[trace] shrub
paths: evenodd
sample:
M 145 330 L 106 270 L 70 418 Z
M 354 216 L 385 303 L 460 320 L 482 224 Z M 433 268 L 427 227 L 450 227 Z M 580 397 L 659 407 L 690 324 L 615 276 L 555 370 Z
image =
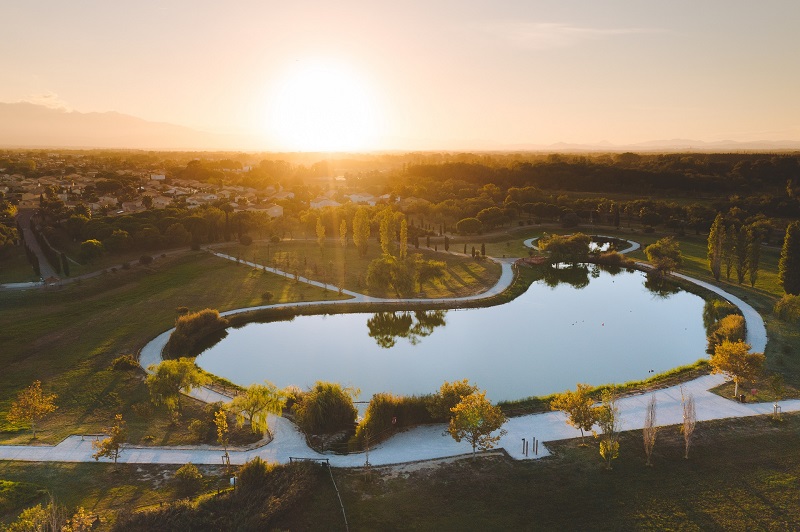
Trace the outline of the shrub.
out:
M 274 243 L 278 243 L 282 240 L 281 239 L 278 235 L 274 235 L 270 237 L 270 242 Z
M 431 397 L 428 408 L 432 421 L 441 422 L 449 422 L 451 415 L 451 409 L 460 403 L 462 398 L 478 391 L 478 385 L 469 383 L 468 379 L 464 379 L 460 381 L 448 382 L 444 382 L 438 392 Z
M 122 267 L 123 270 L 129 270 L 131 266 L 130 265 L 128 262 L 124 262 L 121 267 Z
M 116 358 L 112 361 L 111 366 L 112 369 L 121 371 L 130 370 L 134 370 L 139 368 L 139 363 L 133 355 L 127 354 Z
M 247 235 L 242 235 L 239 240 L 240 244 L 244 246 L 249 246 L 253 243 L 253 239 L 251 236 Z
M 139 260 L 140 265 L 148 265 L 152 263 L 153 261 L 153 257 L 149 255 L 142 255 Z
M 252 460 L 244 464 L 239 471 L 237 480 L 239 489 L 246 493 L 251 493 L 266 489 L 269 486 L 268 481 L 270 472 L 274 467 L 264 461 L 258 456 Z
M 178 469 L 175 475 L 176 490 L 180 496 L 188 496 L 193 495 L 198 492 L 202 484 L 202 475 L 196 466 L 190 462 Z
M 704 306 L 703 315 L 703 323 L 708 335 L 711 333 L 715 324 L 726 316 L 733 314 L 737 314 L 739 312 L 736 306 L 725 300 L 717 299 L 707 300 Z
M 365 437 L 368 432 L 372 444 L 382 441 L 399 429 L 416 425 L 434 422 L 429 410 L 434 396 L 397 396 L 387 393 L 374 394 L 370 401 L 363 419 L 359 424 L 353 437 L 349 443 L 351 450 L 363 450 L 366 442 Z
M 167 352 L 171 355 L 176 356 L 189 354 L 194 352 L 195 348 L 211 335 L 223 331 L 229 324 L 228 320 L 220 316 L 218 310 L 204 309 L 204 310 L 179 316 L 176 321 L 176 326 L 167 344 Z
M 268 302 L 272 300 L 274 296 L 273 292 L 267 291 L 262 294 L 262 299 L 266 302 Z
M 785 294 L 775 305 L 774 310 L 774 314 L 781 320 L 793 323 L 800 323 L 800 296 L 788 294 Z
M 184 315 L 189 313 L 189 308 L 184 306 L 179 306 L 181 307 L 176 307 L 176 312 L 180 315 Z
M 354 428 L 357 416 L 357 410 L 353 403 L 353 397 L 359 391 L 343 388 L 340 384 L 318 381 L 310 390 L 304 393 L 298 398 L 292 408 L 298 426 L 308 434 L 325 434 Z
M 716 347 L 724 341 L 735 342 L 745 340 L 745 321 L 742 315 L 735 314 L 731 314 L 724 317 L 715 324 L 711 329 L 708 335 L 708 345 L 707 352 L 712 355 L 715 351 Z

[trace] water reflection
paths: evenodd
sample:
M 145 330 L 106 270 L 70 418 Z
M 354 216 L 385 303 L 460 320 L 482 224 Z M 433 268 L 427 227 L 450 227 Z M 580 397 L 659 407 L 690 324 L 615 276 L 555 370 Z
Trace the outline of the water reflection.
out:
M 644 284 L 647 289 L 658 298 L 666 299 L 675 294 L 676 294 L 682 291 L 677 285 L 658 273 L 654 272 L 647 272 Z
M 429 336 L 436 327 L 444 326 L 446 323 L 444 318 L 447 311 L 441 310 L 423 311 L 385 312 L 377 313 L 367 321 L 369 336 L 374 339 L 379 346 L 387 349 L 393 347 L 396 343 L 398 338 L 406 338 L 411 345 L 417 345 L 421 338 Z

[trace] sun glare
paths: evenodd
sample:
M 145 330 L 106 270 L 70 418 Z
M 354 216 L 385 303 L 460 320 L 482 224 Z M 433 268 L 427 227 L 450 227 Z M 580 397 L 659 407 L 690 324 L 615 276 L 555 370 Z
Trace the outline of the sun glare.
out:
M 377 130 L 377 112 L 374 101 L 365 84 L 356 73 L 341 65 L 321 62 L 311 63 L 298 62 L 279 83 L 272 104 L 272 109 L 267 119 L 267 129 L 285 149 L 301 151 L 353 151 L 374 148 Z

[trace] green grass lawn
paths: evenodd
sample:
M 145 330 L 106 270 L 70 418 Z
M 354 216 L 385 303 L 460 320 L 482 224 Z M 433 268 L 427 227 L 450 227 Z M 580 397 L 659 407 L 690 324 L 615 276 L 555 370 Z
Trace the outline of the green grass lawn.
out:
M 766 417 L 698 423 L 688 461 L 683 458 L 683 439 L 676 426 L 662 428 L 657 439 L 651 468 L 646 467 L 640 430 L 622 434 L 620 455 L 610 472 L 604 469 L 594 440 L 585 448 L 572 441 L 549 444 L 555 456 L 537 461 L 517 462 L 502 456 L 420 468 L 411 467 L 379 468 L 369 479 L 363 470 L 335 471 L 352 530 L 724 530 L 787 530 L 800 528 L 800 455 L 795 451 L 800 443 L 800 415 L 794 414 L 777 423 Z M 312 505 L 294 522 L 335 523 L 335 507 L 330 502 L 331 495 L 322 485 L 316 493 L 317 504 Z
M 378 297 L 396 297 L 395 293 L 373 290 L 367 287 L 365 279 L 369 263 L 382 254 L 378 242 L 371 241 L 366 256 L 361 257 L 352 245 L 346 250 L 332 240 L 327 241 L 322 250 L 315 241 L 297 240 L 270 244 L 258 242 L 246 247 L 238 243 L 215 248 L 220 251 L 245 260 L 299 274 L 315 280 L 342 286 L 346 289 Z M 422 246 L 418 249 L 410 248 L 409 254 L 420 253 L 424 258 L 444 261 L 447 265 L 447 273 L 439 281 L 424 283 L 417 296 L 423 298 L 458 297 L 483 292 L 500 278 L 501 267 L 491 261 L 479 260 L 443 252 L 443 245 L 438 253 Z M 461 253 L 463 246 L 452 245 L 449 251 Z
M 21 246 L 17 246 L 10 249 L 7 257 L 0 259 L 0 284 L 24 282 L 38 281 L 39 277 L 35 275 L 33 268 L 27 259 L 25 252 Z
M 99 529 L 108 530 L 116 512 L 146 508 L 177 499 L 176 488 L 172 479 L 179 466 L 130 465 L 122 464 L 116 466 L 106 463 L 37 463 L 2 461 L 0 465 L 0 478 L 10 481 L 26 481 L 48 491 L 58 504 L 65 506 L 70 513 L 82 506 L 89 514 L 102 516 L 103 521 Z M 227 487 L 228 476 L 222 466 L 198 466 L 204 476 L 203 482 L 205 491 Z M 0 514 L 0 519 L 7 522 L 13 520 L 26 505 L 17 503 L 11 510 Z M 45 505 L 49 500 L 47 496 L 29 503 L 40 502 Z
M 67 435 L 78 432 L 97 432 L 108 424 L 115 411 L 123 412 L 128 420 L 132 440 L 150 434 L 156 442 L 171 443 L 186 442 L 186 426 L 171 427 L 163 414 L 157 410 L 153 419 L 135 414 L 148 399 L 141 374 L 108 370 L 111 361 L 122 354 L 134 353 L 153 337 L 172 326 L 177 315 L 176 308 L 184 306 L 194 311 L 208 307 L 222 310 L 263 304 L 266 291 L 273 294 L 272 302 L 335 299 L 337 294 L 217 258 L 207 253 L 197 252 L 155 263 L 153 267 L 119 272 L 69 285 L 61 289 L 4 293 L 0 301 L 0 365 L 0 440 L 4 443 L 23 443 L 30 439 L 29 431 L 12 427 L 6 421 L 6 414 L 18 391 L 37 379 L 43 382 L 45 390 L 57 393 L 59 409 L 38 426 L 43 428 L 39 441 L 55 443 Z

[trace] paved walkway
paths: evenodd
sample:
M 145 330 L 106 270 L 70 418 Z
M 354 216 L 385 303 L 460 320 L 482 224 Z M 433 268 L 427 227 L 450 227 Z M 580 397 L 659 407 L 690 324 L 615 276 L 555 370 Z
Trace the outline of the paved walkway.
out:
M 368 455 L 372 465 L 384 465 L 450 457 L 472 452 L 467 442 L 456 443 L 450 436 L 444 436 L 445 424 L 419 426 L 400 433 L 373 448 Z M 549 455 L 545 442 L 581 436 L 580 432 L 566 424 L 566 416 L 558 411 L 511 418 L 503 427 L 507 432 L 498 443 L 513 459 L 534 459 Z M 269 444 L 253 449 L 229 449 L 231 463 L 241 464 L 257 456 L 266 460 L 284 463 L 291 457 L 330 459 L 332 465 L 338 467 L 354 467 L 364 465 L 366 457 L 363 453 L 349 455 L 319 454 L 308 447 L 302 434 L 294 424 L 283 418 L 270 416 L 269 422 L 274 438 Z M 683 384 L 684 391 L 694 396 L 698 421 L 767 414 L 774 410 L 770 403 L 743 404 L 717 396 L 708 390 L 726 381 L 722 375 L 707 375 Z M 10 445 L 0 446 L 0 460 L 85 462 L 93 461 L 91 442 L 94 437 L 75 435 L 54 446 Z M 200 464 L 221 464 L 222 448 L 209 446 L 161 447 L 127 446 L 118 461 L 125 463 L 181 464 L 189 462 Z M 680 276 L 728 299 L 742 310 L 747 324 L 748 340 L 755 350 L 762 350 L 766 343 L 766 330 L 759 314 L 743 301 L 714 286 L 684 276 Z M 657 400 L 657 425 L 674 425 L 682 422 L 681 391 L 679 385 L 653 392 Z M 629 396 L 619 400 L 622 430 L 642 429 L 650 393 Z M 475 300 L 492 296 L 505 290 L 513 282 L 512 259 L 502 260 L 502 274 L 496 285 L 488 291 L 481 294 L 452 299 L 424 300 L 440 302 Z M 160 334 L 143 348 L 140 355 L 140 363 L 146 368 L 161 361 L 161 353 L 172 330 Z M 207 402 L 226 401 L 230 399 L 209 389 L 201 388 L 192 391 L 191 396 Z M 420 303 L 414 299 L 395 300 L 374 298 L 347 291 L 352 298 L 345 301 Z M 538 455 L 522 455 L 522 439 L 531 441 L 535 438 L 541 442 Z M 778 403 L 783 412 L 800 411 L 800 400 L 789 400 Z M 226 312 L 226 315 L 282 305 L 266 305 Z M 290 276 L 285 272 L 266 268 L 276 274 Z M 260 268 L 264 266 L 245 261 L 248 266 Z M 231 256 L 215 253 L 222 258 L 237 260 Z M 324 286 L 316 281 L 300 279 L 318 286 Z M 320 304 L 320 302 L 302 302 L 295 305 Z M 322 304 L 337 304 L 334 300 Z

